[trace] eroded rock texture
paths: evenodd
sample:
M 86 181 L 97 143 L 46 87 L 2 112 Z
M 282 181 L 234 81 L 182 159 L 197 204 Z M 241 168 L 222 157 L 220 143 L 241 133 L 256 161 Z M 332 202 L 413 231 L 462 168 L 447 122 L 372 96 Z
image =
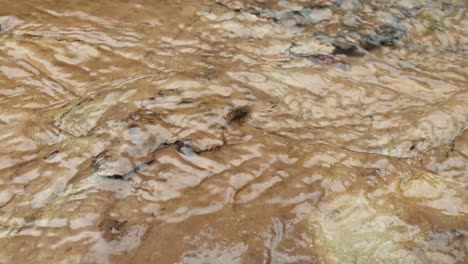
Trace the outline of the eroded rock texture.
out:
M 466 0 L 411 0 L 399 1 L 345 0 L 234 1 L 222 0 L 100 0 L 96 1 L 0 0 L 0 263 L 468 263 L 468 134 L 468 100 L 467 65 L 468 27 Z

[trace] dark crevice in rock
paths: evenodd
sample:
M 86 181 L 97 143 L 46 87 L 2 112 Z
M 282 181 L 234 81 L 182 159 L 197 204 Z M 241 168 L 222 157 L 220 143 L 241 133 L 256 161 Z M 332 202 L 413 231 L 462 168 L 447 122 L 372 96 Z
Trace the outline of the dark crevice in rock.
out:
M 376 30 L 374 34 L 370 34 L 363 38 L 361 44 L 363 48 L 370 51 L 378 48 L 383 46 L 388 47 L 396 47 L 399 42 L 403 40 L 404 35 L 403 31 L 395 27 L 388 25 L 383 25 Z
M 349 43 L 345 42 L 337 42 L 333 44 L 333 45 L 335 49 L 333 53 L 335 55 L 344 55 L 352 57 L 361 57 L 365 55 L 365 54 L 361 49 L 360 47 L 354 44 Z
M 176 151 L 184 155 L 189 156 L 193 156 L 206 150 L 198 151 L 198 152 L 192 149 L 190 140 L 177 140 L 172 143 L 162 143 L 153 150 L 148 153 L 146 157 L 148 161 L 142 162 L 138 164 L 139 165 L 134 164 L 132 169 L 127 172 L 120 174 L 116 174 L 100 175 L 110 179 L 127 181 L 130 179 L 141 170 L 145 168 L 155 162 L 154 153 L 162 149 L 173 147 L 175 147 Z M 94 166 L 96 170 L 97 170 L 107 162 L 108 155 L 105 153 L 100 153 L 94 160 Z
M 176 151 L 186 156 L 196 156 L 197 154 L 192 148 L 192 142 L 189 140 L 186 140 L 182 141 L 177 141 L 175 144 Z
M 137 173 L 144 168 L 150 165 L 155 161 L 153 160 L 152 160 L 145 162 L 141 163 L 128 172 L 123 174 L 119 174 L 107 175 L 104 176 L 110 179 L 127 181 L 128 180 L 133 177 L 133 175 Z
M 220 1 L 216 1 L 216 4 L 220 5 L 220 6 L 228 9 L 237 13 L 241 13 L 243 12 L 248 13 L 257 17 L 258 18 L 262 18 L 273 21 L 274 22 L 280 22 L 280 19 L 277 18 L 273 16 L 267 14 L 261 11 L 262 9 L 258 7 L 253 6 L 249 6 L 249 8 L 248 9 L 238 8 L 234 8 L 229 6 L 228 3 L 231 1 L 226 1 L 228 2 L 224 3 Z
M 50 160 L 52 159 L 60 153 L 60 151 L 58 150 L 54 150 L 53 152 L 43 158 L 46 160 Z
M 227 122 L 230 123 L 236 122 L 237 123 L 241 124 L 245 122 L 247 120 L 251 113 L 251 107 L 247 105 L 243 106 L 242 106 L 234 108 L 226 117 Z
M 35 62 L 34 62 L 30 59 L 26 59 L 26 60 L 28 63 L 30 65 L 35 69 L 42 74 L 47 78 L 61 87 L 65 90 L 69 92 L 74 96 L 76 97 L 83 98 L 78 92 L 74 90 L 70 87 L 68 87 L 64 84 L 58 80 L 54 78 L 50 75 L 41 69 L 41 67 L 37 66 Z
M 322 55 L 318 55 L 308 56 L 307 59 L 312 62 L 320 65 L 331 66 L 345 71 L 350 69 L 350 67 L 346 62 L 339 60 L 335 59 L 333 56 L 320 54 Z
M 126 233 L 126 227 L 128 222 L 127 220 L 121 221 L 106 218 L 100 222 L 98 226 L 99 230 L 103 232 L 104 234 L 104 238 L 108 241 L 114 240 L 117 239 Z

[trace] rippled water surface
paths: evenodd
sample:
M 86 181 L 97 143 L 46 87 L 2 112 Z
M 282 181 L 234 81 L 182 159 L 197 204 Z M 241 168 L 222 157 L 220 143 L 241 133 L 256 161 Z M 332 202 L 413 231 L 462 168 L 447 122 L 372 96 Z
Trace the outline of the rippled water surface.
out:
M 0 263 L 468 263 L 468 118 L 468 8 L 465 0 L 339 0 L 239 1 L 217 0 L 100 0 L 96 1 L 0 0 Z

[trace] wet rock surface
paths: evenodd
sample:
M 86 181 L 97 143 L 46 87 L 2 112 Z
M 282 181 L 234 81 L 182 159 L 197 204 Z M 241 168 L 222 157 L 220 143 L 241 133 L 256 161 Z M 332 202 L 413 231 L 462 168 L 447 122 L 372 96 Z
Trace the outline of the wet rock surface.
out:
M 401 1 L 340 0 L 309 1 L 209 0 L 191 1 L 102 0 L 96 1 L 0 1 L 0 249 L 0 263 L 468 263 L 468 133 L 468 94 L 467 71 L 468 24 L 466 1 L 405 0 Z

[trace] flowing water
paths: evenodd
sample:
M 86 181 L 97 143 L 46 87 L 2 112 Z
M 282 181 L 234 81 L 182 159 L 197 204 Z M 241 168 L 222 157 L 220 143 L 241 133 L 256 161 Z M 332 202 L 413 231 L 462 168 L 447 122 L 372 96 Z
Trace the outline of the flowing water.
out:
M 468 106 L 468 6 L 465 0 L 314 0 L 241 0 L 100 0 L 96 1 L 0 0 L 0 263 L 436 263 L 468 263 Z

